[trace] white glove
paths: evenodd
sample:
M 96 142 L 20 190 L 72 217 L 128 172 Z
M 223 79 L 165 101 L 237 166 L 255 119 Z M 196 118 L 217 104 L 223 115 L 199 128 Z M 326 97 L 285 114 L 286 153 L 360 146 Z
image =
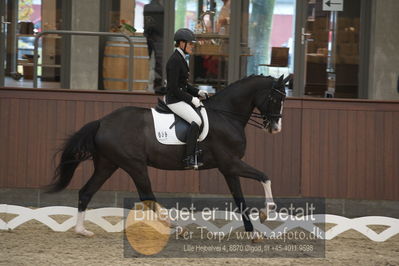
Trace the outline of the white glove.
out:
M 207 92 L 203 90 L 199 90 L 198 95 L 203 98 L 207 98 L 208 94 Z
M 199 98 L 195 97 L 193 97 L 191 102 L 192 102 L 193 105 L 197 108 L 201 106 L 201 100 L 200 102 Z

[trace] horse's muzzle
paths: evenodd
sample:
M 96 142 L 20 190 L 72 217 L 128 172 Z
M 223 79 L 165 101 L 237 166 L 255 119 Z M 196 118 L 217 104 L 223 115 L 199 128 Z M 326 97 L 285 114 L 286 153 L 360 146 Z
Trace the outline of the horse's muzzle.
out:
M 265 131 L 266 129 L 269 133 L 274 134 L 276 134 L 280 132 L 281 130 L 281 128 L 279 124 L 274 122 L 266 122 L 265 125 Z

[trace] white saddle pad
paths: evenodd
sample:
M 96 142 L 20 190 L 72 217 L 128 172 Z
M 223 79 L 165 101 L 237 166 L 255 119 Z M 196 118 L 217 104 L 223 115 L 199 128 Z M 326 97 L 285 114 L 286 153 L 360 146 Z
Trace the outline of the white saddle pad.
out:
M 154 108 L 151 108 L 152 113 L 154 122 L 155 134 L 158 141 L 163 144 L 170 145 L 184 145 L 185 143 L 181 141 L 177 138 L 174 125 L 171 129 L 170 126 L 175 122 L 175 118 L 174 114 L 165 114 L 157 112 Z M 203 122 L 204 124 L 203 129 L 199 136 L 198 141 L 203 141 L 206 137 L 209 131 L 209 123 L 206 110 L 205 108 L 201 108 L 201 113 L 204 121 Z

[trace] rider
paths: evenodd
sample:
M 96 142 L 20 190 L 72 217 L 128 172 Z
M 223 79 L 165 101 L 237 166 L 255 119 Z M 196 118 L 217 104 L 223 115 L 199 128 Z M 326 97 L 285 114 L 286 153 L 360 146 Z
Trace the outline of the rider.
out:
M 200 117 L 196 112 L 193 107 L 197 108 L 203 105 L 198 97 L 206 98 L 207 94 L 204 90 L 199 90 L 188 83 L 189 73 L 189 66 L 186 60 L 186 55 L 191 55 L 195 41 L 195 36 L 193 32 L 185 27 L 176 31 L 174 38 L 176 49 L 169 59 L 166 66 L 167 82 L 166 104 L 172 111 L 190 124 L 186 142 L 186 156 L 184 160 L 186 164 L 186 169 L 195 168 L 202 165 L 202 163 L 196 162 L 195 157 L 196 148 L 200 127 L 202 123 Z

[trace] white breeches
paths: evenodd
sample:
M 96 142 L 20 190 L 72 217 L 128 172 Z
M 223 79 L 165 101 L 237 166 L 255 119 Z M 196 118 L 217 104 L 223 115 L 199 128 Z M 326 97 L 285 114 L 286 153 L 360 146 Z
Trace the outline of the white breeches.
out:
M 183 101 L 181 101 L 176 103 L 167 105 L 172 111 L 180 117 L 182 118 L 190 124 L 194 122 L 200 127 L 202 123 L 200 117 L 194 110 L 190 105 Z

